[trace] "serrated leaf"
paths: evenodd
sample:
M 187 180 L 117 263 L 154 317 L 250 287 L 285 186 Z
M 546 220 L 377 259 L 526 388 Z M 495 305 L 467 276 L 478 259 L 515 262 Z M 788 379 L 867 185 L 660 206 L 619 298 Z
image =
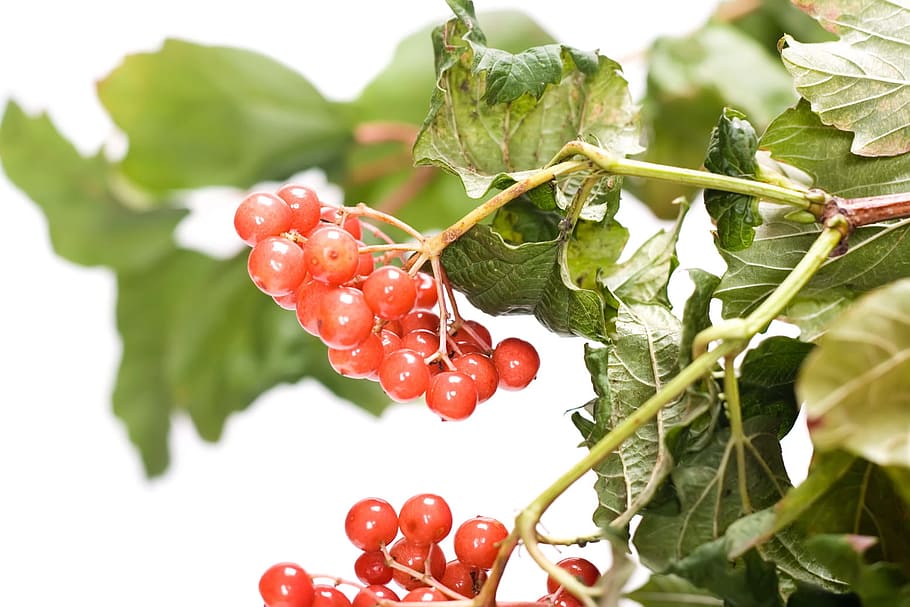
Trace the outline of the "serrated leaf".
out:
M 901 1 L 877 0 L 859 3 L 848 0 L 796 0 L 796 4 L 819 21 L 827 29 L 839 37 L 836 41 L 805 44 L 799 43 L 790 36 L 785 37 L 782 55 L 785 65 L 793 76 L 797 90 L 811 102 L 812 108 L 824 123 L 855 134 L 851 150 L 855 154 L 865 156 L 893 156 L 910 151 L 910 6 Z
M 808 173 L 814 180 L 814 185 L 832 194 L 847 198 L 899 193 L 910 191 L 910 154 L 887 158 L 865 158 L 850 153 L 851 135 L 823 124 L 811 110 L 808 103 L 801 101 L 795 108 L 788 110 L 772 122 L 760 140 L 760 148 L 769 151 L 775 159 L 792 165 Z
M 637 117 L 626 82 L 620 74 L 618 64 L 604 57 L 598 57 L 596 64 L 584 53 L 565 47 L 541 47 L 528 51 L 517 61 L 514 54 L 497 52 L 487 47 L 471 5 L 459 5 L 458 17 L 434 32 L 437 72 L 437 84 L 428 114 L 414 149 L 415 163 L 440 166 L 460 176 L 469 195 L 476 198 L 483 195 L 503 175 L 519 179 L 522 172 L 543 167 L 568 142 L 579 137 L 589 137 L 616 154 L 639 152 Z M 556 48 L 559 52 L 560 71 L 558 81 L 553 80 L 552 67 Z
M 758 148 L 758 139 L 753 127 L 741 112 L 726 107 L 712 132 L 704 165 L 709 171 L 729 176 L 753 179 L 757 171 L 756 153 Z M 758 208 L 758 198 L 731 192 L 707 189 L 704 193 L 705 206 L 717 225 L 717 243 L 720 248 L 735 251 L 747 248 L 752 244 L 754 237 L 754 228 L 762 224 Z
M 129 148 L 121 166 L 127 177 L 149 190 L 162 191 L 213 185 L 233 185 L 243 187 L 266 180 L 280 180 L 311 166 L 326 167 L 340 160 L 352 135 L 342 108 L 327 101 L 305 78 L 269 57 L 241 49 L 200 45 L 171 38 L 157 52 L 133 54 L 97 85 L 99 97 L 116 124 L 129 137 Z
M 813 443 L 820 450 L 845 449 L 880 465 L 910 467 L 910 279 L 903 279 L 863 296 L 832 324 L 802 368 L 797 388 L 800 399 L 805 401 Z
M 848 252 L 826 261 L 821 269 L 784 310 L 782 317 L 796 323 L 807 321 L 814 332 L 819 332 L 837 311 L 864 292 L 910 275 L 910 219 L 860 227 L 850 235 Z M 790 272 L 804 255 L 819 233 L 819 226 L 793 223 L 784 218 L 785 212 L 778 208 L 763 210 L 764 224 L 757 230 L 753 245 L 748 249 L 736 252 L 720 250 L 728 268 L 715 294 L 723 303 L 724 318 L 745 316 L 757 307 Z
M 257 396 L 278 383 L 292 382 L 306 376 L 315 378 L 343 398 L 348 398 L 365 409 L 378 413 L 388 402 L 371 383 L 344 379 L 329 368 L 324 347 L 301 330 L 293 313 L 283 310 L 249 283 L 245 268 L 245 254 L 223 262 L 192 251 L 178 250 L 142 272 L 118 274 L 117 323 L 123 337 L 124 349 L 113 398 L 115 413 L 124 421 L 150 476 L 161 474 L 168 463 L 168 417 L 178 409 L 189 413 L 201 437 L 217 441 L 229 414 L 246 408 Z
M 117 193 L 110 166 L 101 154 L 87 158 L 80 155 L 73 145 L 59 133 L 46 115 L 28 116 L 14 101 L 7 104 L 0 127 L 0 156 L 6 176 L 39 206 L 46 216 L 52 243 L 57 254 L 75 263 L 91 266 L 101 265 L 119 269 L 142 268 L 174 249 L 173 230 L 186 214 L 185 210 L 172 208 L 144 209 L 126 204 Z
M 605 301 L 599 293 L 574 287 L 565 271 L 560 249 L 564 247 L 564 241 L 560 239 L 511 245 L 485 225 L 477 225 L 444 250 L 442 260 L 449 278 L 454 286 L 464 293 L 474 306 L 490 315 L 517 314 L 532 314 L 546 327 L 556 333 L 582 336 L 599 341 L 605 340 Z
M 628 593 L 626 597 L 637 602 L 643 607 L 683 607 L 688 606 L 723 607 L 724 601 L 711 593 L 695 586 L 685 579 L 674 575 L 652 575 L 645 584 Z
M 773 336 L 764 340 L 757 346 L 746 353 L 739 370 L 740 400 L 743 419 L 759 415 L 774 415 L 781 423 L 779 433 L 781 438 L 789 432 L 798 415 L 799 405 L 795 391 L 795 385 L 797 373 L 806 357 L 813 348 L 813 344 L 782 336 Z

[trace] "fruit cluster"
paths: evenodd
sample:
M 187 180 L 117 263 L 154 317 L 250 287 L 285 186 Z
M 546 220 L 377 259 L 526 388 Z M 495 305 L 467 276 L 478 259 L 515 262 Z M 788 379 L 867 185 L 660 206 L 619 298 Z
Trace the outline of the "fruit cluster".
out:
M 234 226 L 241 239 L 252 247 L 248 260 L 248 272 L 254 284 L 283 308 L 295 311 L 301 327 L 327 344 L 330 365 L 341 375 L 378 381 L 391 399 L 401 403 L 424 396 L 428 407 L 444 420 L 463 420 L 498 389 L 519 390 L 535 379 L 541 361 L 532 344 L 511 336 L 494 345 L 489 332 L 481 323 L 461 318 L 437 255 L 421 257 L 423 236 L 395 218 L 365 206 L 337 207 L 323 203 L 312 189 L 298 185 L 285 185 L 273 193 L 255 192 L 243 198 L 235 213 Z M 417 242 L 397 243 L 375 223 L 385 223 L 404 231 Z M 423 272 L 420 266 L 429 262 L 432 273 Z M 370 237 L 378 244 L 365 244 Z
M 293 563 L 278 563 L 267 569 L 260 579 L 259 588 L 266 607 L 375 607 L 382 602 L 416 603 L 471 599 L 481 591 L 497 556 L 500 544 L 510 534 L 504 524 L 492 517 L 478 516 L 467 519 L 458 526 L 451 541 L 456 559 L 447 561 L 439 542 L 448 537 L 453 527 L 453 515 L 445 499 L 435 494 L 425 493 L 408 498 L 397 512 L 387 500 L 374 497 L 360 500 L 349 509 L 345 521 L 345 532 L 351 543 L 361 551 L 354 563 L 354 572 L 360 582 L 347 582 L 333 577 L 330 584 L 317 584 L 302 567 Z M 585 558 L 571 557 L 556 563 L 587 586 L 594 586 L 600 575 L 598 568 Z M 536 601 L 543 607 L 581 607 L 581 601 L 566 592 L 551 576 L 546 581 L 547 593 Z M 338 588 L 344 583 L 357 590 L 352 600 Z M 401 590 L 397 592 L 388 586 L 394 582 Z

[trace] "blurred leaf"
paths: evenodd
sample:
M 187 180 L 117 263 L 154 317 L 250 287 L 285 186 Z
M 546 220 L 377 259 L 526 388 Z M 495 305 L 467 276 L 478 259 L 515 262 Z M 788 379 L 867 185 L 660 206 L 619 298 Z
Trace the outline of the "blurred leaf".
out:
M 692 34 L 682 37 L 661 37 L 656 40 L 649 51 L 647 89 L 642 105 L 642 115 L 647 149 L 641 158 L 648 161 L 698 169 L 702 164 L 712 129 L 724 107 L 732 107 L 747 115 L 760 130 L 795 100 L 791 79 L 780 64 L 778 57 L 732 26 L 721 23 L 709 23 Z M 629 179 L 629 189 L 661 216 L 673 215 L 671 202 L 680 196 L 693 197 L 692 189 L 668 182 Z
M 162 474 L 167 464 L 167 416 L 177 408 L 188 411 L 201 437 L 217 441 L 229 414 L 247 408 L 258 396 L 276 384 L 296 381 L 308 375 L 339 395 L 376 414 L 389 403 L 373 383 L 348 380 L 335 373 L 328 364 L 324 346 L 301 330 L 293 313 L 278 308 L 271 299 L 251 285 L 245 270 L 246 254 L 222 262 L 191 251 L 179 250 L 144 272 L 118 274 L 119 291 L 117 320 L 125 345 L 114 393 L 114 411 L 126 423 L 131 439 L 140 450 L 148 475 Z
M 98 96 L 116 124 L 129 137 L 129 149 L 121 168 L 130 179 L 151 191 L 171 190 L 213 185 L 249 186 L 260 181 L 279 180 L 309 167 L 326 167 L 340 160 L 350 139 L 350 129 L 341 107 L 327 101 L 305 78 L 275 60 L 253 52 L 234 48 L 206 46 L 173 39 L 167 40 L 159 51 L 128 56 L 120 66 L 98 84 Z
M 887 0 L 870 0 L 859 4 L 848 0 L 796 0 L 796 4 L 820 21 L 821 25 L 839 37 L 836 41 L 805 44 L 798 42 L 791 36 L 785 36 L 781 55 L 785 65 L 793 76 L 797 90 L 807 99 L 823 123 L 856 133 L 850 151 L 861 156 L 893 156 L 910 151 L 910 25 L 910 7 Z
M 144 267 L 170 252 L 174 247 L 172 231 L 186 214 L 186 210 L 169 208 L 145 209 L 128 204 L 118 196 L 109 165 L 101 153 L 86 159 L 55 128 L 46 115 L 30 117 L 14 102 L 9 101 L 0 128 L 0 158 L 8 178 L 37 204 L 46 216 L 52 242 L 57 254 L 75 263 L 90 266 L 102 265 L 118 269 L 131 269 Z
M 675 575 L 656 575 L 652 575 L 645 584 L 626 594 L 627 598 L 635 601 L 643 607 L 680 607 L 689 605 L 711 607 L 723 607 L 724 601 L 707 591 L 696 587 L 685 579 Z
M 757 171 L 756 153 L 759 144 L 754 129 L 742 113 L 726 107 L 712 132 L 704 165 L 709 171 L 729 176 L 754 179 Z M 732 251 L 738 251 L 750 247 L 754 238 L 754 228 L 762 222 L 758 207 L 758 198 L 736 193 L 709 189 L 704 192 L 704 199 L 707 210 L 717 225 L 717 243 L 720 248 Z
M 910 279 L 902 279 L 862 297 L 831 325 L 827 333 L 820 339 L 818 348 L 810 355 L 801 371 L 797 389 L 800 400 L 805 401 L 813 443 L 819 450 L 844 449 L 880 465 L 910 467 L 910 359 Z
M 832 35 L 820 27 L 818 22 L 794 6 L 791 0 L 761 0 L 753 9 L 732 21 L 735 28 L 758 42 L 763 48 L 777 56 L 778 52 L 777 46 L 784 32 L 805 42 L 820 42 L 833 39 Z
M 539 47 L 518 55 L 489 48 L 474 16 L 472 3 L 453 3 L 449 3 L 459 17 L 434 32 L 437 72 L 437 83 L 429 112 L 414 149 L 416 163 L 440 166 L 460 176 L 470 197 L 481 197 L 496 180 L 506 175 L 518 180 L 520 172 L 543 167 L 567 142 L 580 137 L 591 138 L 615 153 L 624 154 L 638 152 L 637 115 L 618 65 L 611 60 L 557 45 Z

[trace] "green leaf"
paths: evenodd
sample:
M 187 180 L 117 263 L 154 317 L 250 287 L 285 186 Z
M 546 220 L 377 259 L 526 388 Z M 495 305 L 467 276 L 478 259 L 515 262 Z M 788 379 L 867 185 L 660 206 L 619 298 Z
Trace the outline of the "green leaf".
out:
M 806 102 L 802 101 L 794 108 L 786 111 L 770 125 L 760 140 L 760 148 L 768 150 L 775 159 L 792 165 L 808 173 L 814 180 L 814 185 L 832 194 L 847 198 L 899 193 L 910 191 L 910 154 L 887 158 L 864 158 L 851 153 L 851 135 L 829 126 L 825 126 L 811 110 Z
M 639 151 L 637 113 L 632 103 L 627 84 L 620 74 L 618 64 L 604 57 L 597 58 L 563 46 L 538 47 L 517 55 L 489 49 L 469 3 L 455 12 L 460 16 L 434 32 L 437 72 L 437 82 L 430 109 L 414 149 L 416 164 L 433 164 L 459 175 L 469 195 L 476 198 L 483 195 L 493 183 L 506 175 L 519 180 L 521 172 L 540 168 L 549 162 L 566 143 L 579 137 L 592 138 L 612 152 L 625 154 Z M 559 65 L 558 78 L 554 79 L 553 68 L 557 60 Z
M 780 433 L 781 438 L 790 431 L 799 411 L 799 404 L 795 391 L 796 376 L 805 358 L 813 348 L 813 344 L 782 336 L 773 336 L 764 340 L 756 347 L 747 352 L 740 367 L 740 400 L 743 418 L 771 414 L 781 422 Z
M 848 0 L 797 0 L 797 5 L 814 17 L 827 29 L 839 37 L 837 41 L 803 44 L 788 36 L 784 38 L 782 56 L 785 65 L 793 76 L 796 88 L 809 101 L 823 123 L 856 133 L 850 151 L 861 156 L 893 156 L 910 151 L 910 31 L 910 6 L 887 0 L 875 0 L 859 3 Z
M 851 234 L 847 252 L 826 262 L 805 288 L 795 297 L 783 312 L 782 317 L 812 330 L 802 336 L 807 339 L 822 331 L 837 313 L 862 293 L 907 276 L 910 263 L 910 219 L 861 227 Z M 796 224 L 785 219 L 786 210 L 771 208 L 763 212 L 764 224 L 756 230 L 755 240 L 749 249 L 736 252 L 720 250 L 728 268 L 715 294 L 723 303 L 723 317 L 728 318 L 745 316 L 755 309 L 793 269 L 817 237 L 820 228 L 816 225 Z
M 764 562 L 755 552 L 747 553 L 743 558 L 733 561 L 727 559 L 726 541 L 722 538 L 697 547 L 693 552 L 670 567 L 670 573 L 678 575 L 724 599 L 724 605 L 739 607 L 779 607 L 783 605 L 778 589 L 779 581 L 776 569 L 773 563 Z
M 306 79 L 278 62 L 254 52 L 226 47 L 205 46 L 178 40 L 167 40 L 159 51 L 128 56 L 120 66 L 98 84 L 98 96 L 116 124 L 129 137 L 129 150 L 122 162 L 122 171 L 132 180 L 149 190 L 162 191 L 213 185 L 233 185 L 243 187 L 265 180 L 280 180 L 311 166 L 326 167 L 340 160 L 352 134 L 341 107 L 328 102 Z
M 711 132 L 724 108 L 731 107 L 744 112 L 759 129 L 766 127 L 773 118 L 795 101 L 791 78 L 781 65 L 776 52 L 771 53 L 735 27 L 728 24 L 714 22 L 707 24 L 693 33 L 682 37 L 661 37 L 656 40 L 648 52 L 648 70 L 647 89 L 642 105 L 642 121 L 645 126 L 647 148 L 641 158 L 648 161 L 696 169 L 702 165 Z M 693 190 L 668 182 L 629 179 L 629 186 L 631 191 L 662 216 L 673 214 L 671 202 L 680 196 L 692 197 Z
M 491 224 L 492 228 L 508 243 L 517 245 L 527 242 L 537 242 L 555 239 L 559 233 L 559 224 L 561 217 L 558 213 L 542 210 L 523 197 L 513 201 L 497 211 Z
M 599 341 L 605 340 L 605 302 L 599 293 L 573 286 L 564 267 L 561 250 L 565 248 L 564 239 L 510 245 L 487 225 L 477 225 L 444 250 L 442 260 L 449 278 L 454 286 L 465 294 L 471 303 L 480 310 L 491 315 L 514 314 L 532 314 L 546 327 L 556 333 L 582 336 Z
M 617 271 L 615 265 L 626 245 L 629 233 L 628 229 L 613 220 L 605 220 L 598 222 L 579 220 L 576 224 L 572 238 L 568 244 L 567 255 L 567 263 L 572 282 L 580 288 L 601 290 L 601 277 Z
M 725 109 L 712 133 L 705 160 L 705 167 L 712 172 L 735 177 L 754 178 L 757 171 L 756 153 L 758 148 L 758 140 L 753 127 L 739 111 Z M 718 247 L 732 251 L 737 251 L 750 247 L 754 238 L 754 228 L 762 223 L 757 197 L 710 189 L 704 192 L 705 206 L 717 225 Z
M 52 243 L 57 254 L 75 263 L 90 266 L 102 265 L 118 269 L 142 268 L 174 250 L 173 230 L 186 214 L 186 210 L 169 208 L 145 209 L 122 200 L 108 163 L 101 154 L 88 158 L 81 156 L 72 144 L 59 133 L 46 115 L 30 117 L 15 102 L 9 101 L 0 128 L 0 156 L 6 176 L 42 209 L 47 219 Z
M 169 415 L 176 410 L 188 411 L 200 435 L 207 440 L 218 440 L 228 415 L 244 409 L 261 394 L 278 383 L 292 382 L 308 375 L 363 408 L 378 413 L 388 402 L 372 383 L 347 380 L 332 371 L 325 356 L 324 346 L 301 331 L 294 315 L 282 309 L 248 282 L 244 254 L 222 262 L 192 251 L 179 250 L 144 271 L 118 274 L 119 295 L 116 321 L 123 337 L 124 349 L 113 398 L 115 413 L 124 421 L 150 476 L 163 473 L 168 461 L 167 436 Z
M 779 63 L 778 43 L 785 32 L 805 42 L 821 42 L 835 38 L 819 26 L 818 22 L 799 9 L 789 0 L 763 0 L 759 5 L 733 19 L 732 23 L 736 29 L 754 39 L 765 49 L 772 53 Z
M 696 335 L 712 324 L 709 314 L 710 303 L 713 298 L 714 291 L 720 282 L 720 278 L 710 273 L 700 269 L 692 269 L 688 271 L 689 277 L 693 284 L 693 291 L 686 301 L 682 320 L 680 356 L 679 364 L 680 368 L 687 366 L 692 361 L 692 345 Z
M 684 578 L 674 575 L 652 575 L 646 583 L 633 591 L 628 593 L 626 597 L 637 602 L 643 607 L 681 607 L 690 606 L 723 607 L 724 602 L 711 593 L 693 585 Z
M 910 467 L 910 327 L 910 279 L 903 279 L 865 295 L 833 323 L 803 367 L 797 387 L 799 398 L 805 401 L 813 443 L 820 450 L 845 449 L 880 465 Z

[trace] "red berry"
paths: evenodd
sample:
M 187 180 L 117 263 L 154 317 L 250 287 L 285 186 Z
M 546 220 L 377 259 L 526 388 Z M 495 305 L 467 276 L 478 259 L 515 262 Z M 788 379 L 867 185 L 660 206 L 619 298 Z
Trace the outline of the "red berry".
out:
M 364 342 L 371 333 L 374 320 L 373 315 L 364 301 L 362 292 L 352 287 L 334 287 L 322 293 L 318 305 L 318 318 L 316 322 L 318 329 L 318 334 L 328 347 L 338 349 L 347 349 L 355 347 Z
M 318 228 L 309 234 L 303 249 L 305 266 L 310 275 L 315 279 L 329 284 L 338 285 L 348 282 L 356 275 L 360 262 L 360 253 L 356 239 L 347 232 L 336 226 L 328 226 Z
M 487 572 L 483 569 L 468 566 L 457 559 L 447 562 L 446 571 L 441 581 L 444 586 L 465 597 L 472 598 L 477 595 L 487 579 Z
M 399 527 L 404 537 L 413 542 L 421 544 L 438 543 L 448 535 L 451 530 L 453 522 L 452 513 L 446 501 L 438 495 L 427 493 L 413 496 L 404 502 L 399 511 Z
M 258 241 L 250 252 L 247 265 L 249 274 L 252 280 L 261 291 L 273 296 L 281 296 L 289 294 L 300 286 L 306 275 L 304 263 L 303 251 L 297 244 L 286 238 L 275 236 L 269 236 Z
M 569 557 L 558 561 L 557 566 L 564 569 L 576 578 L 581 583 L 587 586 L 592 586 L 596 583 L 600 576 L 600 572 L 596 566 L 585 558 L 577 557 Z M 561 585 L 551 577 L 547 577 L 547 590 L 550 594 L 556 592 Z
M 414 307 L 418 309 L 431 309 L 437 304 L 438 300 L 437 284 L 434 277 L 424 272 L 418 272 L 414 277 L 416 292 L 416 297 Z
M 277 236 L 290 229 L 292 217 L 292 212 L 285 201 L 273 194 L 258 192 L 253 192 L 242 200 L 235 212 L 234 221 L 234 226 L 238 235 L 243 241 L 252 246 L 264 238 L 271 236 Z
M 376 607 L 380 600 L 400 601 L 399 596 L 393 591 L 386 586 L 382 585 L 369 585 L 359 591 L 352 602 L 352 607 Z
M 409 591 L 401 600 L 403 603 L 416 602 L 440 602 L 450 600 L 447 596 L 437 589 L 426 586 L 422 586 Z
M 440 580 L 444 575 L 446 564 L 445 556 L 441 548 L 436 544 L 419 544 L 404 538 L 400 538 L 392 544 L 389 550 L 390 555 L 396 562 L 422 574 L 428 574 L 435 579 Z M 426 583 L 406 572 L 395 569 L 393 573 L 394 581 L 407 590 L 411 590 Z
M 451 337 L 456 344 L 472 344 L 477 346 L 482 351 L 489 351 L 492 346 L 491 335 L 488 329 L 478 322 L 473 320 L 467 320 L 461 328 L 451 334 Z
M 430 371 L 421 355 L 409 349 L 400 349 L 386 356 L 379 368 L 379 380 L 383 389 L 391 399 L 397 402 L 406 402 L 417 398 L 424 394 L 429 384 L 430 378 Z
M 276 304 L 280 307 L 287 310 L 296 310 L 297 300 L 297 290 L 285 295 L 279 296 L 274 296 L 273 298 Z
M 392 506 L 386 501 L 380 498 L 365 498 L 354 504 L 349 510 L 345 520 L 345 532 L 350 541 L 357 547 L 365 551 L 378 551 L 382 546 L 387 545 L 394 540 L 398 532 L 398 523 L 397 514 Z
M 472 352 L 455 357 L 451 360 L 457 370 L 473 379 L 478 396 L 478 404 L 487 401 L 495 392 L 499 383 L 499 376 L 493 361 L 487 356 L 478 352 Z
M 383 266 L 373 271 L 364 282 L 362 286 L 366 302 L 378 317 L 389 320 L 400 318 L 413 309 L 416 298 L 416 287 L 413 279 L 408 273 L 396 266 Z
M 465 419 L 473 413 L 478 401 L 478 394 L 473 380 L 461 372 L 444 371 L 435 375 L 431 380 L 426 393 L 426 402 L 429 408 L 443 419 L 449 421 L 456 421 Z
M 456 531 L 454 537 L 454 548 L 457 558 L 467 566 L 485 569 L 491 568 L 498 551 L 499 545 L 508 535 L 508 531 L 502 523 L 495 519 L 483 516 L 477 516 L 462 523 Z
M 319 328 L 318 323 L 321 311 L 320 308 L 322 296 L 335 287 L 308 278 L 302 283 L 297 292 L 296 316 L 302 328 L 312 335 L 319 336 Z
M 311 607 L 315 599 L 314 585 L 306 571 L 297 564 L 285 562 L 276 564 L 268 568 L 262 576 L 259 582 L 259 590 L 266 607 Z
M 418 329 L 425 329 L 436 332 L 440 329 L 440 318 L 434 313 L 423 310 L 414 310 L 401 318 L 400 323 L 403 334 Z
M 516 390 L 524 388 L 536 377 L 540 364 L 540 358 L 535 348 L 530 343 L 515 337 L 505 339 L 499 343 L 493 351 L 492 358 L 499 375 L 499 387 L 508 390 Z
M 401 348 L 405 348 L 413 350 L 418 353 L 424 358 L 428 358 L 438 351 L 440 343 L 439 337 L 436 332 L 425 329 L 416 329 L 401 336 Z
M 322 206 L 321 217 L 322 220 L 339 226 L 358 240 L 362 239 L 362 225 L 360 221 L 356 216 L 350 215 L 345 215 L 343 223 L 341 219 L 344 212 L 341 208 L 329 205 Z
M 583 603 L 579 599 L 567 592 L 559 592 L 556 596 L 551 598 L 552 604 L 553 607 L 582 607 Z
M 351 607 L 351 601 L 340 591 L 335 587 L 323 584 L 314 586 L 315 598 L 312 607 Z
M 347 349 L 328 348 L 328 358 L 333 369 L 342 376 L 357 378 L 369 377 L 376 372 L 384 357 L 384 349 L 382 341 L 378 335 L 370 333 L 365 340 L 353 348 Z
M 291 211 L 290 229 L 296 230 L 302 235 L 306 235 L 319 223 L 321 210 L 321 203 L 316 193 L 310 188 L 301 185 L 287 184 L 277 190 L 276 195 L 286 202 Z
M 392 579 L 393 569 L 387 564 L 385 554 L 381 551 L 370 551 L 361 553 L 354 563 L 354 569 L 356 577 L 366 584 L 388 584 Z

